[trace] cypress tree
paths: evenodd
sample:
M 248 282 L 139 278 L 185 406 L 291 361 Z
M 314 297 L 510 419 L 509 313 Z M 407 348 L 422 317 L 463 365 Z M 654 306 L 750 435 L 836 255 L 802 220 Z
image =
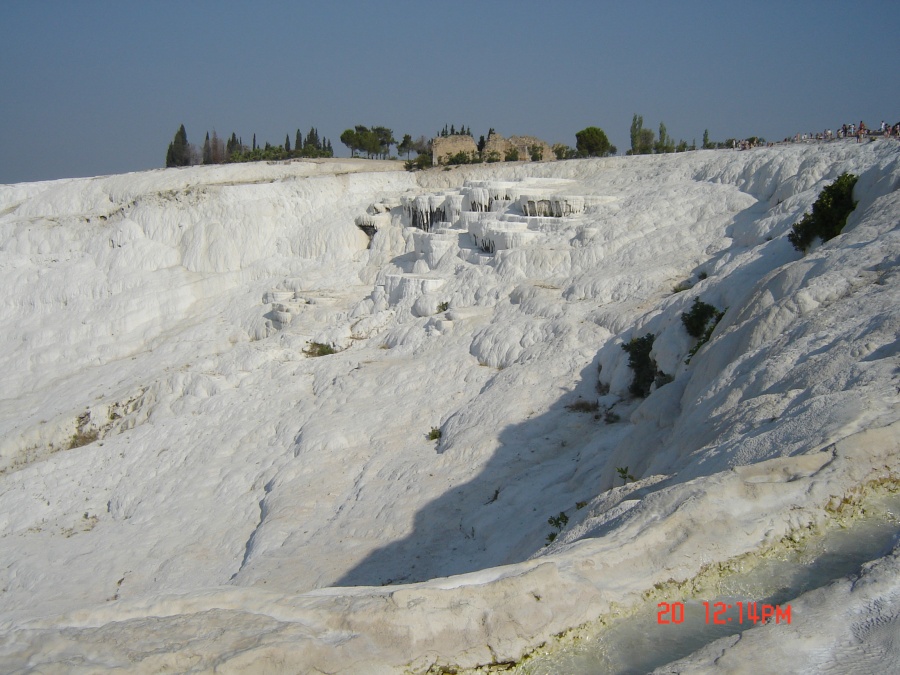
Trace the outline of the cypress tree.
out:
M 183 123 L 180 127 L 176 137 L 175 145 L 177 154 L 180 150 L 180 166 L 188 166 L 190 163 L 190 149 Z
M 176 133 L 171 143 L 167 152 L 166 163 L 166 167 L 181 166 L 186 166 L 190 164 L 190 148 L 187 141 L 186 132 L 183 123 Z
M 211 150 L 209 132 L 207 132 L 203 146 L 202 153 L 202 163 L 205 165 L 211 163 Z
M 284 143 L 284 148 L 287 153 L 291 153 L 291 147 L 290 143 L 289 134 L 286 134 L 285 145 Z
M 640 154 L 640 149 L 641 141 L 640 137 L 643 121 L 641 116 L 634 114 L 630 130 L 631 150 L 631 154 Z
M 214 129 L 211 136 L 211 155 L 212 163 L 218 164 L 223 162 L 223 158 L 224 150 L 223 145 L 217 134 L 216 130 Z
M 304 147 L 314 156 L 315 152 L 321 150 L 322 146 L 319 139 L 317 128 L 311 127 L 305 139 Z

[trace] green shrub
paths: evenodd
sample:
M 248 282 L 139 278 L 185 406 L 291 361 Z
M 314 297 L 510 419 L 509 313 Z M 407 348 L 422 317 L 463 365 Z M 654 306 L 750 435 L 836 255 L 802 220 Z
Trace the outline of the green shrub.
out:
M 514 147 L 509 149 L 505 152 L 504 161 L 510 162 L 519 161 L 519 153 L 517 148 Z
M 623 485 L 626 484 L 629 480 L 634 481 L 636 480 L 634 476 L 628 473 L 628 466 L 624 467 L 617 467 L 616 470 L 619 475 L 619 477 L 623 479 Z
M 536 145 L 530 148 L 530 156 L 532 161 L 538 162 L 543 160 L 543 147 Z
M 427 435 L 428 440 L 438 440 L 441 438 L 442 434 L 441 430 L 436 427 L 432 427 L 432 428 Z
M 449 308 L 449 302 L 445 301 L 438 304 L 438 313 L 442 313 L 447 311 Z
M 559 530 L 563 529 L 568 522 L 568 518 L 565 512 L 560 512 L 558 516 L 551 516 L 548 520 L 548 524 Z
M 451 165 L 460 165 L 472 163 L 474 162 L 474 160 L 467 151 L 461 151 L 449 156 L 448 156 L 446 160 L 446 164 Z
M 852 191 L 859 177 L 849 173 L 844 173 L 831 184 L 825 187 L 813 205 L 812 212 L 804 215 L 800 222 L 794 225 L 788 239 L 797 251 L 806 252 L 816 238 L 827 241 L 840 234 L 850 213 L 855 209 L 856 205 L 852 198 Z
M 571 159 L 575 158 L 579 155 L 576 150 L 564 144 L 558 143 L 551 147 L 555 155 L 558 160 Z
M 304 353 L 310 357 L 317 357 L 331 355 L 337 353 L 335 349 L 331 345 L 322 343 L 311 342 Z
M 706 331 L 710 320 L 720 317 L 721 313 L 713 306 L 700 300 L 699 298 L 695 298 L 693 304 L 688 312 L 682 314 L 682 321 L 689 335 L 695 338 L 701 338 Z
M 621 346 L 629 355 L 628 363 L 634 372 L 634 376 L 628 391 L 634 396 L 643 398 L 648 395 L 656 377 L 657 365 L 650 355 L 655 337 L 652 333 L 648 333 L 644 337 L 634 338 L 628 343 Z
M 496 151 L 492 151 L 487 154 L 485 160 L 488 163 L 495 163 L 501 161 L 500 154 Z
M 432 167 L 432 158 L 430 153 L 421 153 L 413 160 L 409 160 L 404 163 L 405 168 L 409 171 L 422 170 L 427 169 Z
M 688 312 L 682 314 L 682 321 L 689 335 L 697 339 L 696 343 L 689 353 L 685 363 L 689 363 L 692 358 L 710 338 L 713 331 L 725 313 L 707 303 L 702 302 L 696 297 L 691 308 Z

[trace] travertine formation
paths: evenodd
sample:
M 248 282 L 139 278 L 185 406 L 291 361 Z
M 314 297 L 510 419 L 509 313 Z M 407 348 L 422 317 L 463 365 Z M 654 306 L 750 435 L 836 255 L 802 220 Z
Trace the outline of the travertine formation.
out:
M 229 164 L 0 187 L 0 556 L 0 672 L 158 672 L 416 674 L 501 670 L 574 627 L 644 608 L 679 599 L 715 600 L 706 581 L 780 554 L 829 521 L 849 522 L 869 492 L 900 489 L 900 394 L 897 369 L 900 295 L 900 158 L 895 140 L 550 162 L 506 162 L 415 172 L 373 160 Z M 899 656 L 900 545 L 862 566 L 859 577 L 800 597 L 775 589 L 796 610 L 793 624 L 759 626 L 656 672 L 774 672 L 893 673 Z M 785 237 L 826 186 L 845 171 L 857 175 L 854 210 L 841 235 L 801 255 Z M 623 345 L 651 335 L 650 359 L 658 374 L 646 399 L 631 396 L 635 370 Z M 683 318 L 698 300 L 726 311 L 703 345 L 686 331 Z M 618 661 L 617 672 L 646 672 L 656 666 Z M 585 674 L 562 664 L 539 671 Z
M 523 181 L 466 181 L 460 189 L 401 198 L 402 224 L 421 230 L 432 236 L 423 238 L 431 248 L 434 239 L 451 237 L 456 242 L 460 231 L 468 234 L 452 247 L 464 260 L 470 257 L 466 250 L 467 245 L 489 254 L 538 242 L 543 238 L 546 231 L 563 229 L 562 219 L 579 216 L 584 212 L 586 203 L 592 204 L 601 200 L 580 195 L 558 194 L 554 192 L 567 188 L 566 181 L 544 181 L 537 179 L 527 179 Z M 432 269 L 437 262 L 433 255 L 424 256 Z M 357 217 L 357 224 L 361 227 L 361 219 Z M 448 249 L 439 246 L 444 253 Z

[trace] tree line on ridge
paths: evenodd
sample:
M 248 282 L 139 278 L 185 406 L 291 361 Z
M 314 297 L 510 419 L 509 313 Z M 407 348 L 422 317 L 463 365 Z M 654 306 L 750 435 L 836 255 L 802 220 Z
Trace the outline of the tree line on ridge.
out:
M 208 132 L 201 147 L 188 142 L 185 128 L 182 124 L 167 148 L 166 167 L 299 158 L 334 157 L 334 151 L 330 140 L 321 136 L 313 126 L 305 136 L 297 128 L 293 143 L 288 133 L 282 146 L 268 143 L 258 146 L 255 133 L 249 147 L 234 133 L 224 141 L 215 131 Z M 398 143 L 391 129 L 384 126 L 356 126 L 341 133 L 340 140 L 350 151 L 352 157 L 359 157 L 387 159 L 391 156 L 391 146 L 395 146 L 398 154 L 407 156 L 406 168 L 410 170 L 431 167 L 431 139 L 421 136 L 415 140 L 407 133 Z M 677 142 L 668 134 L 664 123 L 660 123 L 658 138 L 652 129 L 644 128 L 642 116 L 634 114 L 630 131 L 631 147 L 625 155 L 674 153 L 697 149 L 696 139 L 689 145 L 683 139 Z M 580 157 L 601 157 L 617 154 L 617 148 L 610 143 L 604 131 L 597 126 L 590 126 L 576 133 L 576 144 L 574 148 L 561 143 L 551 146 L 557 159 L 568 159 Z M 482 134 L 476 145 L 478 152 L 474 157 L 457 157 L 451 163 L 467 163 L 487 161 L 483 154 L 486 141 Z M 472 136 L 471 128 L 466 126 L 445 125 L 435 137 L 463 135 Z M 703 136 L 702 149 L 734 147 L 733 138 L 722 142 L 710 141 L 707 129 Z M 414 161 L 409 158 L 414 151 L 418 155 Z M 488 131 L 488 139 L 494 132 L 493 128 Z M 507 157 L 506 162 L 518 159 Z M 754 137 L 761 144 L 765 140 Z

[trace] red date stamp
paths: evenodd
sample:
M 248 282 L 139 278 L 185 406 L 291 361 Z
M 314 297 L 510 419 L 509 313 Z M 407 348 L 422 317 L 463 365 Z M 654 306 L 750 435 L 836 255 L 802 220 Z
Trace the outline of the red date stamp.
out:
M 738 601 L 733 603 L 703 601 L 705 612 L 705 624 L 720 625 L 753 623 L 751 624 L 780 623 L 791 624 L 791 606 Z M 685 606 L 683 602 L 660 602 L 657 606 L 657 624 L 681 624 L 685 619 Z

